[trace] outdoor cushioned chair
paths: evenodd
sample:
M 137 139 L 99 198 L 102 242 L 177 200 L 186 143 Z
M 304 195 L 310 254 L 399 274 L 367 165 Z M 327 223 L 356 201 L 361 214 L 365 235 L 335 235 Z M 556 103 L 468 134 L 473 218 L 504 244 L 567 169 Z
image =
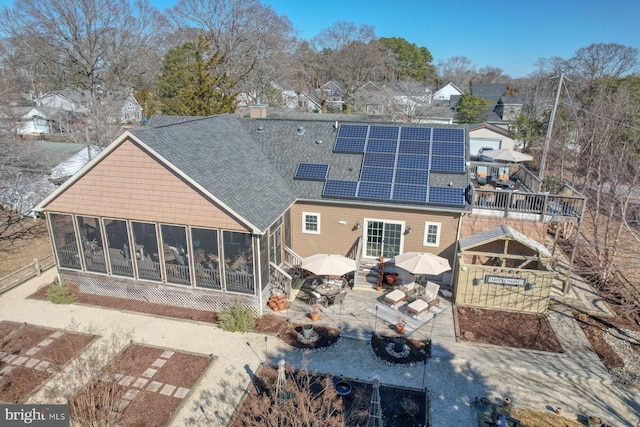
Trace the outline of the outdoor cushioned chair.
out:
M 404 284 L 399 285 L 398 288 L 400 290 L 406 294 L 408 294 L 416 291 L 417 290 L 415 281 L 410 283 Z
M 426 285 L 424 294 L 420 295 L 415 301 L 407 305 L 407 312 L 417 317 L 419 315 L 423 312 L 430 310 L 434 306 L 439 304 L 439 300 L 438 295 L 440 285 L 430 281 Z
M 509 180 L 509 168 L 505 167 L 501 167 L 498 171 L 498 180 L 501 181 L 505 181 Z
M 326 297 L 317 292 L 313 291 L 311 291 L 310 293 L 309 291 L 310 299 L 310 304 L 319 304 L 325 307 L 329 306 L 328 305 L 328 301 Z

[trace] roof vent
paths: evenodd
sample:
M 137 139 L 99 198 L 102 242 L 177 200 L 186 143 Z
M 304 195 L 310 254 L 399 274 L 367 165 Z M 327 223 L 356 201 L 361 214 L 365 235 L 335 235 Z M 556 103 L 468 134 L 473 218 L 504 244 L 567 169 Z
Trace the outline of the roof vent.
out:
M 316 140 L 316 144 L 322 144 L 322 140 L 321 139 L 317 139 L 319 140 Z
M 305 131 L 305 128 L 303 126 L 299 126 L 297 130 L 298 135 L 304 135 Z
M 259 126 L 258 124 L 257 131 L 263 131 L 264 129 L 264 127 L 261 123 Z
M 339 125 L 338 121 L 335 121 L 335 123 L 333 127 L 337 130 L 339 126 Z

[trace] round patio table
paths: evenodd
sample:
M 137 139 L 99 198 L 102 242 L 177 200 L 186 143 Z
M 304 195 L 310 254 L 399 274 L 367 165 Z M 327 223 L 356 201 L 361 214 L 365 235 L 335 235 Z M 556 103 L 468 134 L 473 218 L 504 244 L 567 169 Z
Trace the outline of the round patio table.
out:
M 314 290 L 324 296 L 330 296 L 337 295 L 341 290 L 340 286 L 335 284 L 323 283 L 316 286 Z

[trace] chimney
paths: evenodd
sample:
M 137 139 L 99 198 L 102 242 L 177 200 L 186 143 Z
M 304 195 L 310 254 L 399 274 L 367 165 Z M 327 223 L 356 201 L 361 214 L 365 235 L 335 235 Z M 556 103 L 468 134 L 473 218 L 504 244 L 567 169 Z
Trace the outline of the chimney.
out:
M 267 116 L 267 105 L 265 104 L 254 104 L 249 106 L 250 119 L 251 118 L 266 118 Z

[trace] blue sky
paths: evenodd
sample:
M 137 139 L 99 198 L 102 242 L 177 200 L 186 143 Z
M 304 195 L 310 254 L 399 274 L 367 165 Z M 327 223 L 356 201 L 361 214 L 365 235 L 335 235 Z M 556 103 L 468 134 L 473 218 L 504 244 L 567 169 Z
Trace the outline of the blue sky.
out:
M 434 58 L 434 63 L 455 56 L 467 56 L 476 67 L 496 66 L 512 77 L 522 77 L 534 71 L 536 59 L 557 56 L 569 59 L 577 49 L 596 43 L 617 43 L 640 49 L 640 33 L 637 28 L 640 11 L 640 0 L 516 0 L 509 2 L 485 2 L 478 0 L 437 1 L 431 0 L 399 0 L 393 1 L 369 0 L 261 0 L 265 4 L 271 5 L 279 15 L 287 15 L 303 39 L 309 39 L 335 22 L 344 21 L 374 26 L 377 37 L 401 37 L 412 43 L 428 48 Z M 150 0 L 151 4 L 161 10 L 174 5 L 178 0 Z M 0 5 L 11 4 L 12 0 L 0 0 Z

